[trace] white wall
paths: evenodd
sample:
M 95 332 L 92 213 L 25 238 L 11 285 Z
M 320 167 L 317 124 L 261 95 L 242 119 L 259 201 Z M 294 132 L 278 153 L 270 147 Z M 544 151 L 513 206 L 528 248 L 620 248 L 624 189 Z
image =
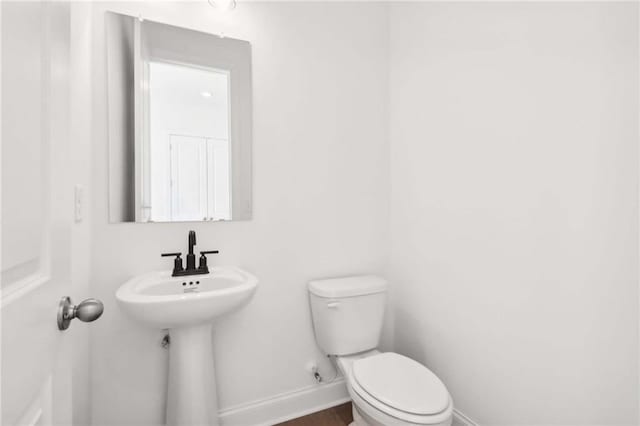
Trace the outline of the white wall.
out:
M 391 5 L 390 86 L 392 275 L 396 293 L 396 349 L 425 363 L 442 378 L 452 393 L 456 406 L 483 425 L 536 425 L 637 424 L 638 304 L 638 5 L 631 3 L 419 3 Z
M 171 268 L 171 261 L 159 257 L 161 252 L 186 249 L 187 231 L 197 230 L 199 249 L 220 249 L 210 263 L 238 265 L 256 274 L 261 282 L 254 300 L 243 310 L 219 323 L 213 337 L 221 409 L 313 385 L 303 366 L 309 359 L 323 359 L 314 342 L 305 283 L 312 278 L 359 273 L 381 273 L 387 251 L 388 203 L 387 86 L 387 8 L 384 4 L 241 3 L 227 20 L 217 18 L 216 11 L 204 3 L 153 3 L 94 5 L 94 95 L 92 183 L 92 296 L 101 298 L 106 306 L 104 317 L 92 325 L 92 405 L 94 425 L 162 424 L 167 370 L 167 352 L 160 347 L 162 332 L 145 329 L 123 315 L 115 303 L 114 292 L 128 278 L 149 270 Z M 254 208 L 252 221 L 231 223 L 109 224 L 107 202 L 107 142 L 103 12 L 106 8 L 214 33 L 225 30 L 227 36 L 250 40 L 253 51 L 254 142 Z M 329 377 L 332 372 L 324 360 L 321 367 Z
M 636 424 L 638 387 L 637 188 L 638 5 L 589 3 L 452 3 L 394 4 L 389 9 L 383 4 L 243 3 L 226 19 L 202 2 L 94 5 L 92 204 L 92 295 L 106 301 L 105 317 L 92 325 L 92 406 L 94 424 L 162 424 L 167 355 L 158 345 L 163 333 L 142 328 L 122 315 L 113 299 L 116 288 L 130 276 L 153 269 L 171 268 L 158 253 L 185 247 L 187 230 L 197 230 L 200 248 L 220 248 L 215 264 L 238 264 L 261 277 L 260 290 L 248 308 L 221 322 L 213 336 L 222 409 L 311 385 L 303 366 L 308 359 L 321 357 L 313 340 L 305 283 L 310 278 L 362 272 L 380 273 L 387 259 L 389 192 L 391 203 L 391 276 L 395 293 L 397 349 L 425 363 L 445 380 L 458 408 L 484 425 L 551 424 Z M 102 14 L 107 8 L 160 21 L 249 40 L 253 44 L 254 90 L 254 219 L 248 222 L 183 224 L 109 224 L 107 214 L 107 137 Z M 389 118 L 391 137 L 391 180 L 386 135 Z

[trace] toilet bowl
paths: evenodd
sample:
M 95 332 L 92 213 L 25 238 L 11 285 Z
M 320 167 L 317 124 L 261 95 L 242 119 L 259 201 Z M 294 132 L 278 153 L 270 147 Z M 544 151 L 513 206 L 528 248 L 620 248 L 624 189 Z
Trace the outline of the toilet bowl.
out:
M 351 426 L 405 426 L 414 425 L 451 426 L 453 413 L 453 402 L 445 386 L 440 379 L 425 366 L 405 356 L 392 352 L 381 352 L 377 350 L 383 322 L 387 282 L 375 276 L 358 276 L 342 278 L 311 281 L 309 285 L 310 299 L 316 342 L 327 355 L 335 356 L 338 367 L 345 378 L 349 394 L 352 400 L 354 421 Z

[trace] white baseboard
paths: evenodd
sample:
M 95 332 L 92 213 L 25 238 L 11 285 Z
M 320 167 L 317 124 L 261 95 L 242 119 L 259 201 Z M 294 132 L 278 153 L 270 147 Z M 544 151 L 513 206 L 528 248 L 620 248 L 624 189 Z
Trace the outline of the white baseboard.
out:
M 454 409 L 454 414 L 453 419 L 452 426 L 479 426 L 478 424 L 467 416 L 456 409 Z
M 350 401 L 344 378 L 340 378 L 329 384 L 323 385 L 314 385 L 268 398 L 234 406 L 219 411 L 219 418 L 223 426 L 270 426 L 322 410 Z M 478 424 L 455 408 L 452 426 L 479 426 Z
M 219 412 L 219 418 L 223 426 L 269 426 L 299 417 L 350 401 L 346 386 L 342 377 L 331 383 L 323 385 L 315 385 L 261 400 L 254 401 L 224 409 Z

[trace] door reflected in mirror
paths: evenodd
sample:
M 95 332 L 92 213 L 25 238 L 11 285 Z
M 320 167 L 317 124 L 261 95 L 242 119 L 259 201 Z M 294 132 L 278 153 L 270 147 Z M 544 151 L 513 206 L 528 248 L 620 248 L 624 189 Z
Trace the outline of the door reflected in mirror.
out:
M 107 13 L 107 59 L 108 75 L 110 218 L 112 222 L 156 222 L 245 220 L 251 218 L 251 53 L 249 43 L 245 42 L 113 13 Z

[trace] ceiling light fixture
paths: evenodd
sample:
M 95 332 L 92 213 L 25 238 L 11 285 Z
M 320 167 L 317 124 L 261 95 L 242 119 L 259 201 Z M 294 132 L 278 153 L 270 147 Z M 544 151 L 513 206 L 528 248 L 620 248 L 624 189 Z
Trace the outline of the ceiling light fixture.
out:
M 213 7 L 222 11 L 229 11 L 235 9 L 236 5 L 236 0 L 207 0 L 209 4 Z
M 201 91 L 201 96 L 207 98 L 208 98 L 212 97 L 212 93 L 208 91 L 203 91 L 202 93 Z

